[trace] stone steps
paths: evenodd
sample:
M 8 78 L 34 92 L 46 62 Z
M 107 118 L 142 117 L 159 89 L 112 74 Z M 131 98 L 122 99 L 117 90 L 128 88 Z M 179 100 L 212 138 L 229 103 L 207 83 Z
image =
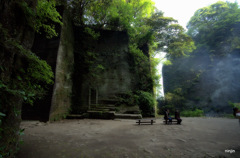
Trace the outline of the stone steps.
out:
M 115 99 L 102 99 L 97 102 L 100 104 L 109 105 L 113 105 L 117 102 L 119 102 Z
M 86 113 L 88 113 L 89 118 L 96 119 L 114 119 L 115 117 L 115 111 L 98 111 L 90 110 Z
M 90 106 L 90 110 L 101 111 L 115 111 L 116 109 L 115 105 L 109 104 L 111 105 L 92 105 Z
M 89 118 L 100 119 L 114 119 L 115 117 L 115 113 L 116 109 L 114 105 L 113 104 L 109 104 L 101 105 L 97 104 L 99 105 L 91 105 L 89 110 L 87 112 L 89 116 Z
M 142 115 L 140 114 L 116 114 L 115 112 L 115 120 L 116 118 L 121 119 L 142 119 Z
M 84 119 L 84 115 L 76 114 L 70 114 L 65 118 L 68 119 Z
M 133 110 L 126 111 L 124 111 L 129 113 L 116 113 L 116 108 L 114 104 L 93 104 L 89 107 L 91 108 L 85 114 L 81 115 L 74 115 L 72 114 L 67 116 L 68 119 L 80 119 L 84 118 L 99 119 L 134 119 L 141 119 L 142 117 L 142 116 L 139 111 L 135 110 L 131 109 Z

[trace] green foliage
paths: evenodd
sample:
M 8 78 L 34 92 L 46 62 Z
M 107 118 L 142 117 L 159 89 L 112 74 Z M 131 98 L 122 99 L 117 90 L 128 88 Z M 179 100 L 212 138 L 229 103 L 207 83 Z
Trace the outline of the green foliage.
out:
M 204 77 L 208 77 L 210 71 L 214 71 L 213 67 L 215 59 L 219 60 L 219 56 L 220 57 L 229 53 L 234 52 L 238 52 L 240 37 L 239 39 L 240 9 L 237 3 L 224 2 L 220 1 L 207 7 L 201 8 L 196 11 L 194 15 L 189 22 L 187 27 L 188 29 L 188 35 L 192 37 L 197 47 L 196 51 L 192 55 L 191 53 L 189 58 L 183 58 L 171 60 L 172 65 L 165 68 L 166 72 L 170 78 L 166 87 L 167 91 L 171 93 L 175 94 L 174 89 L 177 87 L 182 88 L 182 95 L 186 100 L 187 106 L 192 107 L 195 103 L 197 106 L 204 107 L 205 112 L 210 111 L 220 112 L 223 111 L 209 106 L 209 104 L 213 104 L 211 99 L 206 99 L 209 98 L 202 93 L 197 91 L 201 91 L 203 87 L 200 87 L 201 83 L 198 82 Z M 176 105 L 173 103 L 169 103 L 166 105 Z M 195 93 L 198 96 L 194 96 Z M 166 97 L 170 97 L 167 94 Z
M 193 110 L 188 110 L 181 112 L 181 116 L 188 117 L 199 117 L 203 116 L 204 113 L 203 110 L 197 109 Z
M 120 106 L 124 106 L 133 107 L 137 105 L 138 105 L 141 111 L 142 116 L 145 117 L 154 116 L 154 107 L 155 103 L 153 95 L 151 93 L 143 91 L 138 91 L 134 92 L 130 91 L 131 92 L 124 93 L 117 97 L 118 99 L 118 101 L 116 105 L 120 107 Z
M 40 59 L 33 53 L 22 46 L 16 39 L 12 38 L 7 28 L 3 28 L 2 24 L 0 24 L 0 32 L 1 60 L 2 58 L 0 69 L 0 135 L 1 139 L 0 144 L 0 157 L 13 157 L 16 153 L 18 149 L 18 144 L 22 142 L 18 137 L 23 134 L 23 130 L 19 128 L 18 124 L 20 120 L 22 101 L 32 104 L 34 100 L 43 96 L 49 84 L 53 84 L 53 78 L 54 76 L 50 66 L 44 61 Z M 59 14 L 56 10 L 54 1 L 40 0 L 36 9 L 36 12 L 33 8 L 29 7 L 27 1 L 21 0 L 13 3 L 18 5 L 16 6 L 23 11 L 27 24 L 33 28 L 38 32 L 44 30 L 48 38 L 52 37 L 57 35 L 54 26 L 49 24 L 50 20 L 56 23 L 61 23 Z M 20 27 L 26 27 L 21 24 Z M 23 32 L 19 32 L 20 35 Z
M 235 119 L 235 118 L 233 114 L 224 114 L 223 117 L 228 118 Z
M 88 27 L 85 27 L 84 30 L 84 32 L 90 35 L 91 35 L 91 37 L 95 40 L 97 40 L 99 38 L 100 34 L 100 33 L 95 32 L 94 30 Z
M 74 20 L 76 25 L 87 26 L 92 26 L 97 28 L 115 30 L 123 30 L 127 31 L 130 38 L 130 45 L 135 44 L 140 47 L 144 44 L 148 43 L 150 48 L 152 47 L 164 50 L 168 52 L 172 56 L 177 56 L 184 55 L 188 52 L 191 52 L 194 48 L 194 43 L 189 36 L 184 33 L 184 29 L 178 24 L 172 24 L 177 21 L 172 18 L 163 16 L 163 12 L 159 11 L 154 11 L 155 9 L 154 2 L 151 0 L 133 0 L 129 1 L 121 0 L 105 0 L 107 1 L 97 0 L 88 1 L 80 0 L 73 0 L 70 5 L 74 16 Z
M 199 82 L 202 77 L 207 70 L 204 70 L 203 67 L 198 66 L 199 65 L 201 65 L 196 63 L 197 59 L 192 60 L 192 57 L 185 57 L 178 59 L 172 60 L 172 65 L 168 66 L 165 66 L 165 73 L 170 77 L 166 85 L 167 88 L 165 89 L 171 95 L 164 95 L 168 98 L 176 98 L 172 100 L 181 100 L 180 102 L 182 105 L 179 105 L 178 108 L 182 107 L 183 105 L 184 109 L 186 105 L 185 102 L 190 103 L 187 101 L 191 100 L 195 102 L 196 103 L 200 103 L 200 99 L 196 99 L 196 95 L 195 98 L 192 94 L 198 87 Z M 167 104 L 172 104 L 176 105 L 173 103 L 169 103 Z M 194 54 L 190 55 L 194 57 Z M 188 107 L 192 105 L 188 104 Z M 188 66 L 192 64 L 193 66 Z M 181 93 L 178 92 L 181 90 Z
M 167 66 L 172 65 L 172 62 L 170 60 L 166 60 L 163 64 Z
M 118 102 L 115 104 L 118 106 L 124 105 L 129 106 L 134 106 L 138 104 L 138 102 L 139 96 L 135 93 L 131 91 L 130 90 L 129 92 L 122 94 L 117 97 Z
M 230 107 L 235 108 L 236 108 L 240 109 L 240 103 L 234 103 L 229 101 L 228 103 Z
M 86 77 L 89 82 L 89 86 L 90 85 L 94 87 L 98 85 L 100 83 L 101 77 L 102 72 L 106 69 L 104 67 L 99 61 L 98 54 L 97 54 L 93 52 L 89 51 L 83 55 L 85 60 L 84 59 L 84 64 L 86 67 L 88 71 L 88 75 Z
M 171 92 L 166 93 L 164 97 L 157 100 L 158 104 L 158 112 L 159 114 L 163 114 L 167 108 L 168 109 L 170 110 L 170 112 L 174 112 L 177 109 L 181 111 L 183 111 L 188 110 L 193 108 L 194 107 L 189 107 L 185 105 L 186 98 L 185 93 L 182 88 L 176 88 Z
M 143 53 L 138 47 L 136 43 L 129 45 L 129 51 L 135 58 L 135 64 L 141 66 L 141 64 L 146 63 L 148 61 L 148 57 L 145 55 Z
M 175 107 L 173 108 L 182 109 L 184 108 L 184 103 L 185 99 L 183 95 L 182 90 L 181 88 L 178 88 L 174 90 L 174 93 L 167 93 L 165 96 L 166 104 L 168 105 L 172 105 Z
M 138 104 L 141 111 L 143 117 L 155 116 L 154 115 L 154 109 L 155 111 L 154 106 L 155 104 L 153 95 L 151 93 L 142 91 L 139 91 L 138 94 L 139 98 L 138 99 Z
M 51 21 L 62 25 L 62 23 L 60 19 L 62 18 L 60 14 L 57 12 L 56 8 L 56 4 L 55 0 L 38 0 L 38 4 L 36 10 L 36 18 L 34 22 L 34 29 L 38 32 L 40 32 L 41 27 L 46 33 L 47 38 L 51 38 L 58 35 L 55 29 L 55 25 L 53 24 L 48 24 L 49 21 Z
M 238 28 L 238 24 L 240 21 L 240 9 L 237 3 L 233 3 L 219 1 L 207 7 L 202 8 L 197 10 L 194 15 L 190 20 L 187 26 L 188 30 L 188 34 L 193 38 L 196 43 L 198 48 L 204 47 L 210 50 L 212 54 L 222 55 L 226 54 L 239 47 L 239 37 L 236 32 Z
M 168 35 L 167 34 L 168 42 L 166 45 L 167 46 L 166 51 L 168 53 L 167 57 L 168 56 L 173 58 L 176 57 L 186 56 L 188 52 L 189 53 L 191 52 L 195 49 L 196 49 L 193 41 L 189 35 L 185 34 L 184 30 L 181 25 L 176 24 L 172 24 L 167 27 L 167 31 Z
M 148 57 L 140 50 L 136 44 L 130 44 L 129 47 L 129 52 L 134 56 L 135 68 L 135 72 L 137 72 L 138 76 L 137 81 L 139 84 L 137 88 L 140 90 L 151 92 L 153 87 L 153 79 L 154 79 L 151 71 L 150 70 L 150 61 Z M 157 79 L 156 77 L 155 79 Z
M 12 157 L 17 154 L 17 153 L 20 149 L 19 147 L 15 148 L 16 149 L 11 148 L 11 145 L 15 144 L 13 143 L 19 144 L 23 143 L 23 140 L 21 139 L 16 138 L 15 135 L 21 136 L 25 133 L 23 133 L 24 129 L 22 129 L 15 131 L 15 129 L 11 129 L 10 126 L 7 130 L 3 130 L 4 132 L 8 131 L 7 135 L 8 134 L 12 134 L 8 136 L 11 137 L 7 140 L 9 145 L 10 146 L 0 146 L 0 158 L 5 158 Z
M 153 44 L 154 47 L 156 47 L 155 49 L 167 52 L 167 57 L 175 57 L 184 56 L 193 51 L 195 48 L 194 42 L 192 40 L 189 36 L 185 34 L 185 29 L 184 31 L 183 27 L 178 24 L 176 24 L 177 21 L 170 17 L 165 17 L 163 16 L 163 12 L 159 11 L 157 11 L 149 18 L 145 20 L 146 24 L 150 26 L 150 30 L 149 30 L 154 38 L 152 38 L 154 43 Z
M 47 85 L 52 84 L 53 84 L 53 73 L 50 66 L 46 63 L 46 61 L 39 59 L 36 55 L 29 51 L 23 48 L 18 42 L 13 40 L 14 39 L 10 39 L 4 43 L 8 48 L 10 46 L 15 49 L 13 50 L 19 53 L 17 54 L 18 58 L 18 64 L 15 71 L 15 78 L 13 78 L 8 82 L 4 81 L 4 79 L 0 77 L 0 85 L 1 93 L 2 95 L 7 92 L 9 94 L 21 96 L 23 100 L 31 104 L 32 104 L 35 99 L 44 95 L 44 92 L 46 88 L 47 90 Z M 1 73 L 5 73 L 4 71 Z
M 49 24 L 49 22 L 53 22 L 57 24 L 63 24 L 61 21 L 62 17 L 56 9 L 56 4 L 55 0 L 38 0 L 38 4 L 35 12 L 32 7 L 31 9 L 28 5 L 27 2 L 23 1 L 19 1 L 18 3 L 24 12 L 25 18 L 26 18 L 28 23 L 36 32 L 41 33 L 43 30 L 46 34 L 46 38 L 51 38 L 58 35 L 55 29 L 55 25 L 53 24 Z
M 131 26 L 132 25 L 139 23 L 139 19 L 143 17 L 149 17 L 154 10 L 153 2 L 150 0 L 133 0 L 129 1 L 121 0 L 104 0 L 106 1 L 98 0 L 87 1 L 83 0 L 73 0 L 70 5 L 73 11 L 74 19 L 76 25 L 93 25 L 99 27 L 97 28 L 111 29 L 124 30 L 128 30 Z
M 120 31 L 127 31 L 129 38 L 129 51 L 133 57 L 134 63 L 132 70 L 138 75 L 136 78 L 137 87 L 136 91 L 146 92 L 137 94 L 138 95 L 143 95 L 146 100 L 151 100 L 147 93 L 154 91 L 154 87 L 159 86 L 159 80 L 160 76 L 157 73 L 156 67 L 158 62 L 154 57 L 155 51 L 161 50 L 167 52 L 169 57 L 178 57 L 187 54 L 195 49 L 194 43 L 190 37 L 185 34 L 185 30 L 175 22 L 177 21 L 172 18 L 163 16 L 163 12 L 155 10 L 154 2 L 151 0 L 133 0 L 129 1 L 123 0 L 93 0 L 89 1 L 81 0 L 72 0 L 69 6 L 72 10 L 74 24 L 83 27 L 85 33 L 89 34 L 92 38 L 96 39 L 99 36 L 92 30 L 96 29 L 100 29 Z M 92 52 L 83 56 L 86 68 L 87 66 L 91 75 L 88 77 L 89 81 L 93 81 L 103 69 L 95 69 L 103 67 L 98 65 L 97 56 L 92 50 L 88 50 L 85 52 Z M 151 110 L 147 109 L 142 105 L 145 112 L 143 113 L 150 113 Z M 149 102 L 150 108 L 154 104 Z
M 22 100 L 28 103 L 32 104 L 34 100 L 44 95 L 48 85 L 53 83 L 53 73 L 50 66 L 45 61 L 41 60 L 34 54 L 30 51 L 23 48 L 19 43 L 19 42 L 9 36 L 7 29 L 3 28 L 0 23 L 0 33 L 2 37 L 0 40 L 0 44 L 2 49 L 2 53 L 4 61 L 2 61 L 3 65 L 0 68 L 0 112 L 0 135 L 1 139 L 5 141 L 0 148 L 0 157 L 7 157 L 10 155 L 14 155 L 17 151 L 16 146 L 20 143 L 18 137 L 19 135 L 23 134 L 23 131 L 18 129 L 16 126 L 12 127 L 14 125 L 8 123 L 14 120 L 21 115 L 21 110 L 15 106 L 20 105 Z M 14 56 L 15 62 L 9 67 L 7 62 L 9 59 L 9 55 Z M 18 98 L 12 101 L 11 98 Z M 12 76 L 7 76 L 10 72 Z M 4 119 L 5 116 L 8 120 Z

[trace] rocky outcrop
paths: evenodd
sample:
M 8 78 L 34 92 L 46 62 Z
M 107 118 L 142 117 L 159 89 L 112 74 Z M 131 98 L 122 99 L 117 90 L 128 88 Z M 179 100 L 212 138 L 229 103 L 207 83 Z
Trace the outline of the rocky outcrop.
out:
M 184 96 L 186 100 L 185 105 L 189 107 L 195 107 L 200 108 L 204 110 L 206 114 L 229 113 L 233 112 L 228 102 L 240 102 L 240 65 L 240 61 L 239 50 L 235 50 L 234 52 L 225 56 L 221 57 L 210 57 L 206 50 L 200 53 L 192 54 L 190 57 L 186 58 L 177 59 L 173 61 L 173 65 L 169 66 L 164 66 L 163 71 L 164 90 L 165 94 L 169 92 L 174 92 L 174 90 L 178 88 L 182 88 Z
M 100 34 L 99 39 L 95 40 L 90 37 L 80 28 L 75 28 L 75 52 L 76 56 L 75 61 L 74 90 L 74 97 L 72 109 L 72 113 L 80 113 L 85 112 L 90 109 L 92 105 L 100 104 L 104 104 L 108 101 L 112 101 L 111 105 L 116 102 L 115 97 L 119 94 L 134 90 L 136 84 L 134 79 L 136 74 L 133 70 L 133 58 L 128 50 L 128 36 L 126 32 L 113 31 L 101 30 L 95 30 Z
M 16 82 L 20 82 L 19 73 L 24 65 L 26 65 L 28 58 L 21 53 L 21 49 L 27 50 L 31 48 L 33 42 L 34 36 L 34 32 L 32 28 L 28 25 L 25 17 L 23 8 L 16 1 L 10 0 L 2 0 L 0 3 L 0 37 L 1 35 L 0 43 L 0 89 L 0 112 L 6 115 L 0 118 L 0 157 L 12 157 L 16 154 L 17 148 L 19 141 L 19 135 L 21 134 L 21 130 L 19 128 L 21 120 L 21 110 L 22 106 L 23 98 L 18 95 L 16 91 L 9 89 L 6 85 Z M 26 0 L 30 7 L 35 8 L 37 0 L 32 0 L 30 1 Z M 18 47 L 20 44 L 22 47 Z
M 54 86 L 52 99 L 50 113 L 49 119 L 52 120 L 58 120 L 66 117 L 71 107 L 72 83 L 72 77 L 74 62 L 74 53 L 73 55 L 74 49 L 73 51 L 74 45 L 74 38 L 72 24 L 70 17 L 69 19 L 69 14 L 67 10 L 66 9 L 63 15 L 63 23 L 58 51 L 57 56 L 56 68 L 55 73 L 55 82 Z

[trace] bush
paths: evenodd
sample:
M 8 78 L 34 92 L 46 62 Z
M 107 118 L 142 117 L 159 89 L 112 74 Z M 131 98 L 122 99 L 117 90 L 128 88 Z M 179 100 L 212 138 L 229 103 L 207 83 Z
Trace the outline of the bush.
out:
M 165 96 L 165 100 L 167 105 L 174 105 L 175 108 L 179 109 L 183 109 L 185 105 L 184 106 L 185 99 L 182 95 L 182 93 L 181 95 L 182 91 L 181 88 L 178 88 L 174 90 L 176 92 L 172 93 L 167 93 Z
M 236 108 L 240 109 L 240 103 L 233 103 L 229 101 L 228 103 L 230 107 L 231 106 L 232 108 Z
M 203 110 L 197 109 L 196 110 L 192 111 L 194 110 L 188 110 L 181 112 L 181 116 L 190 117 L 199 117 L 203 116 L 203 112 L 204 114 Z
M 139 91 L 138 94 L 139 98 L 138 96 L 138 104 L 141 111 L 143 117 L 155 116 L 154 115 L 154 98 L 152 94 L 148 92 L 143 91 Z
M 129 106 L 136 106 L 138 104 L 138 100 L 139 96 L 131 91 L 128 92 L 124 93 L 123 93 L 117 96 L 118 102 L 115 104 L 118 106 L 124 105 Z
M 132 108 L 137 105 L 140 108 L 142 116 L 145 117 L 150 117 L 154 116 L 154 107 L 155 101 L 153 95 L 151 93 L 144 91 L 139 91 L 135 92 L 129 91 L 129 92 L 122 94 L 119 96 L 118 97 L 118 102 L 116 104 L 118 107 L 123 106 L 131 107 Z

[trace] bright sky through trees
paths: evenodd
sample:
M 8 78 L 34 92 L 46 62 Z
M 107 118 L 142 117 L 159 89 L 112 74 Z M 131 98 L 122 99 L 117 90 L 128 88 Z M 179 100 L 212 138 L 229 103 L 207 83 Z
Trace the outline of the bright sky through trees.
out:
M 210 5 L 215 3 L 220 0 L 151 0 L 155 2 L 155 6 L 160 10 L 164 12 L 164 16 L 171 17 L 179 21 L 177 22 L 186 29 L 186 26 L 191 17 L 194 15 L 194 12 L 203 7 L 210 6 Z M 156 95 L 162 96 L 164 95 L 163 91 L 163 81 L 161 76 L 160 83 L 162 86 L 158 91 L 158 94 Z M 159 70 L 159 74 L 162 75 L 162 63 L 158 65 L 157 69 Z M 161 53 L 156 56 L 156 58 L 162 59 L 165 55 L 165 53 Z M 240 0 L 227 0 L 230 2 L 237 2 L 240 6 Z
M 178 20 L 178 23 L 186 29 L 186 26 L 191 17 L 194 15 L 194 12 L 203 7 L 205 7 L 217 2 L 218 0 L 152 0 L 155 2 L 155 6 L 160 10 L 164 12 L 164 16 L 171 17 L 175 18 L 174 19 Z M 240 6 L 240 0 L 227 0 L 230 2 L 237 2 Z

